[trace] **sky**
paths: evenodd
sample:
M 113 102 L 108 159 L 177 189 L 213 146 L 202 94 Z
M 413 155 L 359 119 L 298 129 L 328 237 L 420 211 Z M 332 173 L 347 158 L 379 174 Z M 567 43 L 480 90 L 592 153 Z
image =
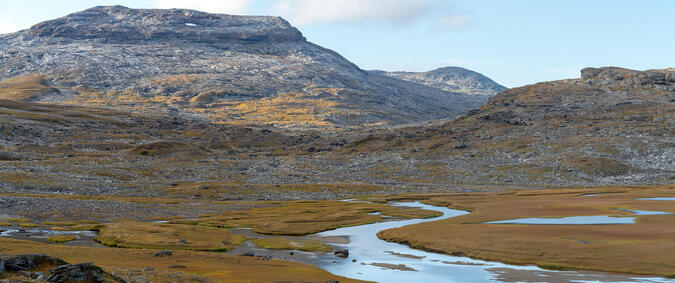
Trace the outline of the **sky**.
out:
M 282 16 L 301 31 L 309 41 L 334 50 L 364 69 L 378 69 L 390 71 L 427 71 L 444 66 L 459 66 L 479 72 L 508 87 L 514 87 L 538 82 L 578 77 L 580 69 L 586 67 L 617 66 L 635 69 L 649 69 L 675 67 L 675 1 L 665 0 L 404 0 L 105 0 L 76 0 L 64 1 L 42 0 L 0 0 L 0 34 L 27 28 L 39 22 L 59 17 L 97 5 L 122 5 L 134 8 L 188 8 L 217 13 Z

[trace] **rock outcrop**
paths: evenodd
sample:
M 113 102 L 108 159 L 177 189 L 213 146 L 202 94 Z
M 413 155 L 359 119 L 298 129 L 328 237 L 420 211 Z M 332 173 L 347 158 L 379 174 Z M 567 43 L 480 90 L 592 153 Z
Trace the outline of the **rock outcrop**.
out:
M 104 271 L 103 269 L 90 263 L 70 264 L 58 258 L 39 254 L 22 255 L 0 256 L 0 275 L 6 272 L 19 274 L 31 280 L 62 283 L 71 282 L 90 282 L 101 283 L 110 282 L 123 283 L 125 281 Z M 52 267 L 57 266 L 51 269 L 47 274 L 35 270 L 39 270 Z
M 82 263 L 78 264 L 68 264 L 59 266 L 52 270 L 50 270 L 50 274 L 46 281 L 51 282 L 62 283 L 71 282 L 93 282 L 97 283 L 112 282 L 125 282 L 125 281 L 107 274 L 103 269 L 90 263 Z
M 673 90 L 671 85 L 675 84 L 675 69 L 671 68 L 665 69 L 660 69 L 641 71 L 615 67 L 604 67 L 602 68 L 585 68 L 581 70 L 581 79 L 585 82 L 592 84 L 606 85 L 615 84 L 630 86 L 648 86 L 652 88 L 667 90 Z

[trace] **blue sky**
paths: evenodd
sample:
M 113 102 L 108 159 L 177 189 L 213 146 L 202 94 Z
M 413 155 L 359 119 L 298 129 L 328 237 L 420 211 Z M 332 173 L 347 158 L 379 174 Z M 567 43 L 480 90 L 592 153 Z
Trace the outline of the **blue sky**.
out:
M 638 69 L 675 67 L 675 1 L 663 0 L 480 0 L 223 0 L 219 1 L 199 0 L 126 0 L 74 1 L 30 0 L 14 1 L 0 0 L 0 33 L 9 32 L 29 27 L 38 22 L 58 17 L 93 6 L 119 4 L 136 8 L 177 7 L 236 14 L 281 15 L 299 28 L 310 41 L 338 52 L 364 69 L 423 71 L 445 66 L 460 66 L 480 72 L 509 87 L 518 86 L 543 81 L 577 77 L 580 69 L 586 66 L 617 66 Z

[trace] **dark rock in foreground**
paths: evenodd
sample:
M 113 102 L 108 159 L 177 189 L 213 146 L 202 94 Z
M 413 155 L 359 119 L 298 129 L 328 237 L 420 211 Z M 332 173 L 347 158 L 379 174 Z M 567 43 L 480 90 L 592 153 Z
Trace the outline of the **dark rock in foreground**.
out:
M 63 283 L 68 282 L 91 282 L 95 283 L 114 282 L 125 282 L 125 281 L 102 270 L 101 268 L 90 263 L 70 264 L 60 259 L 54 257 L 38 254 L 30 254 L 26 255 L 0 256 L 0 273 L 9 272 L 20 274 L 34 280 Z M 47 267 L 56 266 L 55 268 L 51 269 L 48 276 L 41 272 L 33 272 L 34 269 Z

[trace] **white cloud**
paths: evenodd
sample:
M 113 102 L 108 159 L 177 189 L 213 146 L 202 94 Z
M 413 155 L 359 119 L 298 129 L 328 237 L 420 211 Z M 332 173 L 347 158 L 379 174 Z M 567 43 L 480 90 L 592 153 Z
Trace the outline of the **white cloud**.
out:
M 460 14 L 458 15 L 449 15 L 441 16 L 436 20 L 436 24 L 440 27 L 446 29 L 452 29 L 464 27 L 466 24 L 472 20 L 472 17 L 468 14 Z
M 416 20 L 430 13 L 431 5 L 429 0 L 277 0 L 275 5 L 272 8 L 272 12 L 288 19 L 293 25 L 305 25 L 317 23 L 333 22 L 346 23 L 356 23 L 368 21 L 376 21 L 397 24 Z
M 155 4 L 157 8 L 181 8 L 192 9 L 207 12 L 215 13 L 238 14 L 243 14 L 247 12 L 253 0 L 154 0 Z
M 2 34 L 14 32 L 19 30 L 19 28 L 10 22 L 5 20 L 0 20 L 0 34 Z

